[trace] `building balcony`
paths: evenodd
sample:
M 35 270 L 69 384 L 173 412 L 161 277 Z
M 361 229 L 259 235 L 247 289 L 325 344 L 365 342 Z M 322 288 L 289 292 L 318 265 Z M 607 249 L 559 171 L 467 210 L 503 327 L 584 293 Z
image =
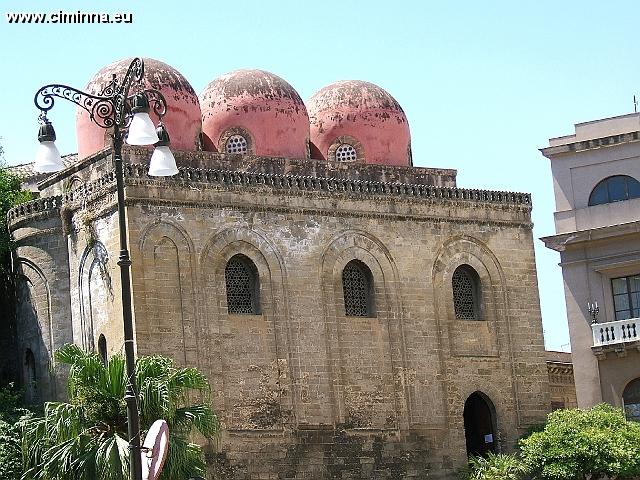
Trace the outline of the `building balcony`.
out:
M 593 342 L 592 350 L 596 356 L 604 358 L 608 352 L 614 352 L 620 356 L 625 356 L 629 349 L 640 349 L 640 318 L 630 318 L 632 319 L 621 320 L 603 323 L 592 324 Z

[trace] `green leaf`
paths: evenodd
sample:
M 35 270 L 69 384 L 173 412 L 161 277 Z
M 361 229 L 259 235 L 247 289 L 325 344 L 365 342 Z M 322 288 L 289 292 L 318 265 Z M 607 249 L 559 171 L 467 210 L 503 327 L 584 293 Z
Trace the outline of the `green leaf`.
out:
M 544 430 L 533 433 L 520 441 L 522 456 L 527 465 L 542 479 L 573 480 L 582 480 L 586 475 L 604 476 L 621 479 L 632 478 L 640 475 L 640 424 L 626 420 L 622 409 L 602 404 L 586 410 L 575 409 L 552 412 L 548 417 Z
M 121 355 L 114 355 L 105 366 L 97 355 L 85 352 L 73 345 L 66 345 L 56 353 L 56 360 L 70 366 L 68 381 L 69 402 L 51 402 L 46 404 L 43 417 L 30 417 L 21 422 L 23 462 L 28 471 L 22 476 L 24 480 L 124 480 L 128 479 L 129 451 L 127 439 L 126 405 L 123 400 L 126 384 L 125 362 Z M 136 380 L 139 392 L 139 405 L 142 433 L 146 432 L 156 419 L 166 419 L 170 430 L 170 449 L 162 479 L 186 478 L 204 474 L 205 465 L 203 452 L 199 446 L 188 441 L 194 430 L 211 440 L 219 431 L 218 420 L 210 405 L 203 401 L 193 404 L 189 400 L 197 395 L 208 400 L 210 388 L 205 376 L 195 368 L 175 368 L 171 359 L 157 356 L 139 358 L 136 367 Z

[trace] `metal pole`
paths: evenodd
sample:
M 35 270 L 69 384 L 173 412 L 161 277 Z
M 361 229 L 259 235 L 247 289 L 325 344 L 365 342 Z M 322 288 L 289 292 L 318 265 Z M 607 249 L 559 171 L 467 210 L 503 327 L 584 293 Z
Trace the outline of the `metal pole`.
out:
M 130 271 L 131 261 L 129 256 L 125 212 L 122 149 L 124 140 L 121 128 L 127 124 L 127 120 L 133 113 L 128 95 L 133 81 L 141 86 L 144 75 L 144 61 L 140 58 L 134 58 L 131 63 L 122 81 L 118 83 L 115 74 L 108 88 L 98 95 L 85 92 L 66 85 L 52 84 L 41 87 L 34 96 L 34 103 L 41 113 L 41 121 L 47 123 L 46 114 L 54 105 L 54 98 L 61 98 L 72 102 L 88 112 L 93 123 L 104 129 L 113 128 L 113 155 L 116 177 L 120 249 L 119 260 L 121 284 L 125 355 L 127 380 L 126 390 L 124 398 L 127 406 L 127 416 L 130 456 L 130 480 L 142 480 L 140 437 L 140 425 L 135 378 L 135 360 Z M 142 93 L 147 99 L 147 109 L 150 97 L 153 102 L 153 110 L 161 118 L 166 112 L 166 102 L 161 92 L 153 89 L 143 89 Z
M 121 284 L 125 356 L 127 380 L 125 399 L 127 407 L 127 413 L 130 459 L 130 480 L 142 480 L 141 454 L 140 443 L 140 424 L 137 400 L 137 391 L 135 381 L 135 361 L 132 310 L 132 300 L 130 278 L 130 270 L 131 262 L 128 249 L 125 210 L 122 150 L 123 137 L 117 122 L 114 127 L 113 141 L 117 192 L 120 249 L 119 260 Z

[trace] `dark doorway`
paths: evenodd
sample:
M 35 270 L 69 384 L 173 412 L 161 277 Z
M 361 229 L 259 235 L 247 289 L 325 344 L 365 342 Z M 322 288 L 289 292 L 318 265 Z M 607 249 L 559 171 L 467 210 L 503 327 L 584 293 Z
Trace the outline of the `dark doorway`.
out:
M 489 398 L 479 392 L 475 392 L 467 398 L 464 407 L 464 424 L 467 453 L 468 456 L 475 455 L 485 455 L 489 452 L 496 452 L 495 423 L 494 410 L 493 405 Z
M 25 359 L 23 368 L 24 388 L 24 394 L 25 400 L 28 405 L 32 405 L 38 402 L 37 382 L 36 365 L 34 354 L 31 349 L 27 348 L 25 352 Z
M 107 342 L 105 337 L 102 333 L 99 337 L 98 344 L 98 354 L 103 364 L 105 365 L 108 363 L 107 346 Z

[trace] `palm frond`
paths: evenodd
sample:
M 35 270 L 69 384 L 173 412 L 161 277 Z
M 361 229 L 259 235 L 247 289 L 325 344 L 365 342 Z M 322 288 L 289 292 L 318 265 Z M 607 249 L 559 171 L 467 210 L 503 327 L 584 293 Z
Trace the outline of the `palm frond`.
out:
M 149 425 L 157 419 L 173 419 L 175 406 L 172 402 L 172 400 L 167 383 L 153 378 L 145 378 L 139 388 L 139 409 L 145 423 Z
M 97 474 L 97 478 L 104 480 L 120 480 L 128 477 L 129 465 L 129 457 L 128 442 L 117 434 L 104 440 L 95 452 L 95 469 Z
M 202 450 L 198 445 L 188 442 L 182 438 L 174 435 L 170 435 L 167 461 L 160 476 L 160 480 L 186 479 L 198 476 L 204 476 L 206 471 L 206 465 Z
M 176 391 L 183 392 L 187 390 L 207 391 L 209 388 L 209 384 L 204 374 L 195 368 L 183 368 L 173 371 L 169 378 L 169 382 L 172 391 Z
M 49 402 L 45 404 L 45 413 L 47 434 L 51 440 L 58 441 L 64 441 L 80 434 L 83 428 L 84 414 L 82 405 L 57 402 Z
M 59 362 L 70 366 L 68 385 L 70 402 L 51 402 L 45 405 L 44 417 L 26 418 L 21 424 L 23 435 L 24 480 L 127 480 L 129 466 L 129 447 L 126 438 L 126 405 L 124 401 L 127 380 L 124 358 L 116 354 L 105 364 L 96 354 L 84 352 L 76 345 L 67 345 L 55 354 Z M 206 377 L 195 368 L 175 368 L 172 359 L 159 356 L 140 357 L 135 372 L 139 393 L 139 407 L 142 431 L 146 431 L 156 419 L 166 419 L 170 429 L 170 449 L 163 479 L 182 479 L 205 474 L 205 463 L 201 448 L 187 440 L 194 429 L 209 439 L 218 433 L 220 427 L 216 415 L 208 404 L 210 389 Z M 201 400 L 192 406 L 194 394 Z
M 190 434 L 192 429 L 194 428 L 207 439 L 211 439 L 219 433 L 220 427 L 218 418 L 210 407 L 204 403 L 197 405 L 193 405 L 177 408 L 175 412 L 174 423 L 174 430 L 177 429 L 186 435 Z
M 107 391 L 112 395 L 119 398 L 123 398 L 126 390 L 126 385 L 125 362 L 123 355 L 113 355 L 110 359 L 107 366 L 107 374 L 106 383 Z
M 82 360 L 87 354 L 78 346 L 74 344 L 67 344 L 55 352 L 55 357 L 58 362 L 68 365 L 73 366 L 82 362 Z

